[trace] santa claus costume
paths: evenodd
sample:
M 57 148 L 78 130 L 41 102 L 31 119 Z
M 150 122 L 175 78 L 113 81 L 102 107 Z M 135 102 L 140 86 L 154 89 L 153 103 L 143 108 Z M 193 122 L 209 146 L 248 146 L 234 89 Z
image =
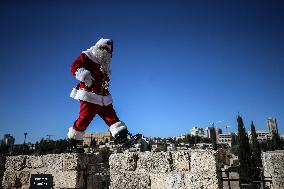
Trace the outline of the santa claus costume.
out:
M 109 78 L 111 74 L 111 66 L 113 47 L 113 41 L 110 39 L 104 39 L 102 38 L 93 46 L 80 54 L 76 60 L 71 64 L 71 73 L 80 83 L 71 91 L 70 97 L 80 101 L 80 109 L 79 116 L 70 129 L 67 135 L 72 141 L 79 141 L 83 140 L 84 132 L 93 119 L 98 114 L 102 118 L 109 127 L 111 134 L 118 143 L 122 143 L 126 140 L 128 132 L 126 125 L 119 119 L 112 104 L 112 97 L 108 89 L 110 80 Z

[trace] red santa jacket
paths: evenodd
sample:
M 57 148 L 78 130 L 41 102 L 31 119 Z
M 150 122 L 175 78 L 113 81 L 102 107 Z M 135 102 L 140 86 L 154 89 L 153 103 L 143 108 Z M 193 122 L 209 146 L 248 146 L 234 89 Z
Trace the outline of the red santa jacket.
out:
M 88 71 L 89 71 L 93 79 L 92 84 L 88 86 L 83 82 L 82 81 L 78 84 L 76 88 L 73 88 L 72 93 L 71 91 L 70 97 L 75 98 L 73 99 L 81 100 L 96 104 L 102 105 L 108 105 L 112 103 L 112 98 L 108 90 L 109 82 L 110 81 L 108 76 L 102 72 L 100 64 L 96 63 L 89 58 L 85 53 L 81 53 L 76 60 L 72 63 L 71 68 L 71 75 L 76 76 L 77 71 L 81 68 L 83 68 Z

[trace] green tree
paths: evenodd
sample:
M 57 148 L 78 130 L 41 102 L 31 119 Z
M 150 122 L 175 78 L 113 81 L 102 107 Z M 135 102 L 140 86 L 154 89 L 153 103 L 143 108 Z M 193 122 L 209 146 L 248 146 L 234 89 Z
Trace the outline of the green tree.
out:
M 251 175 L 251 166 L 252 168 L 251 161 L 251 150 L 250 148 L 248 136 L 244 127 L 243 120 L 241 116 L 239 114 L 237 118 L 238 128 L 238 139 L 239 143 L 238 154 L 238 158 L 240 163 L 239 168 L 239 175 L 241 180 L 245 180 L 248 181 Z
M 259 141 L 258 143 L 256 131 L 253 121 L 251 123 L 251 142 L 252 156 L 252 160 L 253 164 L 257 167 L 262 167 L 261 155 L 261 151 Z
M 214 126 L 213 125 L 212 135 L 212 139 L 211 137 L 212 141 L 212 144 L 213 150 L 217 150 L 217 140 L 216 142 L 217 139 L 216 134 L 216 130 Z
M 272 133 L 272 137 L 270 143 L 270 150 L 278 150 L 282 149 L 279 147 L 281 146 L 280 144 L 281 142 L 280 137 L 274 130 Z

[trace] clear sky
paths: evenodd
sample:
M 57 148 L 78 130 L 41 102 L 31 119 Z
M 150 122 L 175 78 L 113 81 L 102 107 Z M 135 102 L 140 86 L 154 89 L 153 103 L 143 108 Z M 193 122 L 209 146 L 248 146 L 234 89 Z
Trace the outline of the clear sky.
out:
M 128 126 L 130 131 L 134 133 L 140 132 L 147 136 L 175 136 L 189 132 L 193 126 L 206 127 L 212 122 L 224 121 L 215 125 L 224 129 L 224 125 L 231 125 L 230 130 L 236 132 L 236 117 L 239 112 L 244 118 L 245 125 L 248 129 L 252 119 L 257 129 L 266 129 L 266 117 L 273 116 L 277 118 L 280 132 L 284 132 L 284 1 L 263 1 L 179 0 L 151 1 L 147 0 L 93 1 L 16 1 L 0 1 L 0 63 L 1 67 L 0 80 L 1 88 L 0 99 L 0 135 L 11 133 L 16 139 L 16 143 L 23 142 L 24 132 L 28 132 L 27 141 L 39 140 L 49 134 L 55 139 L 65 138 L 68 129 L 78 116 L 79 103 L 69 97 L 71 90 L 78 82 L 70 75 L 70 65 L 80 52 L 90 47 L 101 37 L 113 39 L 115 44 L 112 67 L 111 89 L 117 114 Z M 106 131 L 109 127 L 97 116 L 86 131 L 89 132 Z

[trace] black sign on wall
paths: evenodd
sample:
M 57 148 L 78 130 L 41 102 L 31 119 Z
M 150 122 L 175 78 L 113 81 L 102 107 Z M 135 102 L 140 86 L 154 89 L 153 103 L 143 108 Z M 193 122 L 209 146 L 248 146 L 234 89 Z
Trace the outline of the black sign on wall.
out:
M 52 174 L 32 174 L 30 180 L 30 188 L 28 189 L 52 189 L 53 187 L 53 178 Z

